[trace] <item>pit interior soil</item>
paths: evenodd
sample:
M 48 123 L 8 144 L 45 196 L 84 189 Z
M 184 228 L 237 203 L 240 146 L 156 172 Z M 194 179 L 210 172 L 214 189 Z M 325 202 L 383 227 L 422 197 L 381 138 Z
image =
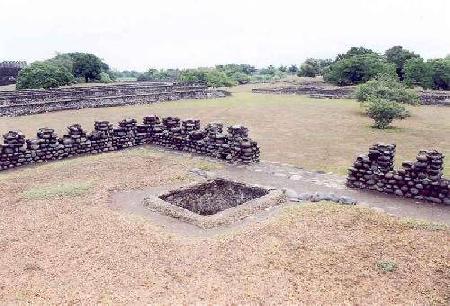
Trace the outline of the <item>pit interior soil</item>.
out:
M 161 196 L 159 198 L 174 205 L 184 208 L 192 212 L 205 216 L 212 215 L 229 208 L 238 206 L 248 201 L 267 195 L 269 191 L 263 188 L 248 186 L 244 184 L 221 179 L 214 179 L 216 180 L 192 187 L 172 191 Z

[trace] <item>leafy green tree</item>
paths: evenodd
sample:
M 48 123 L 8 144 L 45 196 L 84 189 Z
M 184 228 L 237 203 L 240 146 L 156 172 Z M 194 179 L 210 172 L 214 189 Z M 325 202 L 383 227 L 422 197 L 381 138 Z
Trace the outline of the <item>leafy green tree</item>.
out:
M 259 71 L 259 74 L 264 75 L 275 76 L 277 71 L 275 67 L 273 65 L 269 65 L 269 66 L 265 68 L 261 68 Z
M 435 59 L 427 61 L 427 64 L 430 64 L 432 83 L 432 88 L 438 90 L 450 90 L 450 58 L 443 58 L 441 59 Z
M 405 62 L 403 69 L 404 81 L 405 84 L 410 87 L 415 86 L 420 86 L 427 89 L 432 87 L 432 68 L 430 64 L 426 62 L 421 58 L 411 58 Z
M 371 98 L 366 106 L 366 110 L 368 117 L 372 118 L 375 122 L 374 128 L 384 129 L 388 127 L 395 119 L 404 119 L 410 116 L 410 114 L 406 108 L 402 105 L 396 102 L 390 101 L 383 99 Z
M 395 65 L 389 63 L 381 56 L 375 53 L 367 53 L 369 54 L 356 55 L 336 61 L 328 67 L 324 73 L 324 80 L 340 86 L 353 85 L 363 83 L 381 74 L 396 76 Z
M 288 70 L 287 66 L 282 65 L 277 69 L 282 72 L 287 72 L 287 68 Z
M 304 63 L 301 64 L 298 74 L 298 76 L 309 77 L 314 77 L 318 75 L 320 71 L 319 63 L 314 59 L 310 58 L 311 59 L 307 59 Z
M 49 62 L 35 62 L 20 71 L 16 85 L 17 89 L 37 89 L 42 88 L 46 89 L 50 88 L 54 88 L 59 86 L 68 85 L 74 82 L 74 77 L 64 66 Z
M 363 55 L 376 54 L 375 52 L 370 49 L 365 48 L 361 46 L 362 47 L 352 47 L 344 54 L 338 54 L 335 60 L 335 62 L 345 59 L 348 59 L 354 56 L 359 55 Z
M 358 86 L 356 90 L 356 98 L 360 101 L 364 102 L 374 98 L 381 99 L 414 105 L 419 103 L 419 97 L 415 90 L 409 89 L 403 84 L 399 82 L 396 78 L 389 75 L 381 75 L 376 78 Z
M 332 61 L 328 59 L 320 59 L 308 58 L 300 67 L 299 71 L 298 72 L 298 76 L 310 77 L 314 77 L 318 75 L 322 75 L 327 67 L 332 63 Z
M 415 54 L 415 53 L 405 49 L 404 50 L 402 46 L 395 46 L 385 51 L 385 56 L 388 62 L 392 63 L 396 65 L 396 72 L 400 80 L 403 81 L 404 77 L 404 66 L 406 62 L 407 61 L 411 59 L 416 59 L 421 57 L 417 54 Z
M 87 53 L 68 53 L 72 57 L 73 63 L 73 73 L 75 77 L 83 77 L 86 82 L 100 80 L 100 73 L 105 72 L 109 70 L 109 66 L 103 62 L 96 55 Z
M 295 65 L 291 65 L 290 67 L 289 65 L 288 72 L 294 74 L 298 72 L 298 67 Z

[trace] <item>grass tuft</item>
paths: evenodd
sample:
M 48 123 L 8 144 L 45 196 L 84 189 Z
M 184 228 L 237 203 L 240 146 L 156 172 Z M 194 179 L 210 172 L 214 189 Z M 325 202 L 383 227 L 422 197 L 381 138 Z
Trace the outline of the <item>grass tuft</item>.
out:
M 55 185 L 51 185 L 35 187 L 25 190 L 22 194 L 23 197 L 27 199 L 47 199 L 59 197 L 71 197 L 80 196 L 86 194 L 92 186 L 92 182 L 82 182 L 84 183 L 76 182 L 72 182 L 70 183 L 64 183 Z
M 410 219 L 406 219 L 401 221 L 402 224 L 412 229 L 424 229 L 436 231 L 439 230 L 444 230 L 448 229 L 448 226 L 444 224 L 440 223 L 436 223 L 420 220 Z
M 396 270 L 397 269 L 397 265 L 395 262 L 387 260 L 382 260 L 377 262 L 377 267 L 385 273 L 392 272 Z

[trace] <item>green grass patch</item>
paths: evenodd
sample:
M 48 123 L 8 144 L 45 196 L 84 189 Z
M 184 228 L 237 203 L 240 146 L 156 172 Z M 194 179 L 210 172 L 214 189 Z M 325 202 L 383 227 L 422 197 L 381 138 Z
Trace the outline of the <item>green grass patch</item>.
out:
M 382 260 L 377 262 L 377 266 L 382 272 L 386 273 L 393 272 L 397 269 L 397 265 L 395 262 L 387 260 Z
M 73 197 L 80 196 L 86 194 L 93 185 L 92 182 L 69 182 L 53 185 L 47 185 L 35 187 L 25 190 L 22 194 L 23 197 L 27 199 L 49 199 L 59 197 Z
M 448 226 L 444 224 L 439 223 L 435 223 L 421 220 L 410 219 L 406 219 L 401 221 L 401 223 L 412 229 L 423 229 L 435 231 L 440 230 L 444 230 L 448 229 Z

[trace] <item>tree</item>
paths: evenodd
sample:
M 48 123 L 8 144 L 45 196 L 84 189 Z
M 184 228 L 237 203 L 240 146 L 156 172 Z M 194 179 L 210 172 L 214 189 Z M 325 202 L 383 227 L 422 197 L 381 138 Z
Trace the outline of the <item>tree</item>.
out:
M 414 86 L 420 86 L 426 89 L 432 87 L 432 68 L 430 64 L 426 62 L 421 58 L 411 58 L 405 62 L 403 69 L 404 80 L 403 80 L 406 85 L 411 87 Z
M 390 101 L 383 99 L 371 98 L 366 106 L 367 115 L 375 121 L 375 128 L 384 129 L 388 127 L 392 123 L 394 119 L 398 119 L 402 120 L 410 116 L 410 114 L 406 108 L 402 105 L 396 102 Z
M 405 85 L 401 83 L 394 77 L 387 75 L 381 75 L 376 78 L 358 86 L 356 90 L 356 98 L 360 101 L 364 102 L 374 98 L 381 99 L 414 105 L 419 103 L 419 97 L 415 90 L 407 89 Z
M 295 65 L 291 65 L 290 67 L 289 65 L 288 71 L 289 73 L 293 73 L 294 74 L 298 72 L 298 67 Z
M 282 72 L 287 72 L 287 68 L 288 70 L 287 66 L 282 65 L 277 69 Z
M 427 61 L 430 66 L 432 82 L 432 88 L 438 90 L 450 90 L 450 58 L 443 58 L 441 59 L 435 59 Z
M 324 80 L 340 86 L 353 85 L 363 83 L 381 74 L 396 76 L 395 67 L 392 63 L 387 63 L 386 60 L 376 53 L 367 53 L 369 54 L 356 55 L 336 61 L 328 67 L 324 73 Z
M 109 70 L 109 66 L 101 61 L 102 60 L 93 54 L 83 53 L 68 53 L 72 57 L 73 63 L 73 73 L 75 77 L 83 77 L 86 82 L 100 80 L 100 72 L 106 72 Z
M 19 72 L 17 83 L 16 85 L 17 89 L 37 89 L 42 88 L 47 89 L 70 84 L 74 82 L 74 77 L 64 66 L 49 62 L 35 62 L 30 65 L 26 67 Z
M 298 76 L 310 77 L 314 77 L 318 75 L 323 75 L 323 74 L 325 70 L 332 62 L 331 60 L 327 59 L 320 59 L 308 58 L 300 67 L 298 74 Z
M 395 46 L 385 51 L 385 56 L 388 62 L 392 63 L 396 65 L 396 72 L 400 80 L 403 81 L 404 77 L 404 66 L 406 62 L 407 61 L 411 59 L 417 58 L 421 58 L 420 57 L 419 55 L 405 49 L 404 50 L 402 46 Z
M 357 55 L 361 55 L 376 54 L 375 52 L 370 49 L 365 48 L 361 46 L 362 47 L 352 47 L 344 54 L 338 54 L 335 60 L 335 62 L 345 59 L 347 59 Z

